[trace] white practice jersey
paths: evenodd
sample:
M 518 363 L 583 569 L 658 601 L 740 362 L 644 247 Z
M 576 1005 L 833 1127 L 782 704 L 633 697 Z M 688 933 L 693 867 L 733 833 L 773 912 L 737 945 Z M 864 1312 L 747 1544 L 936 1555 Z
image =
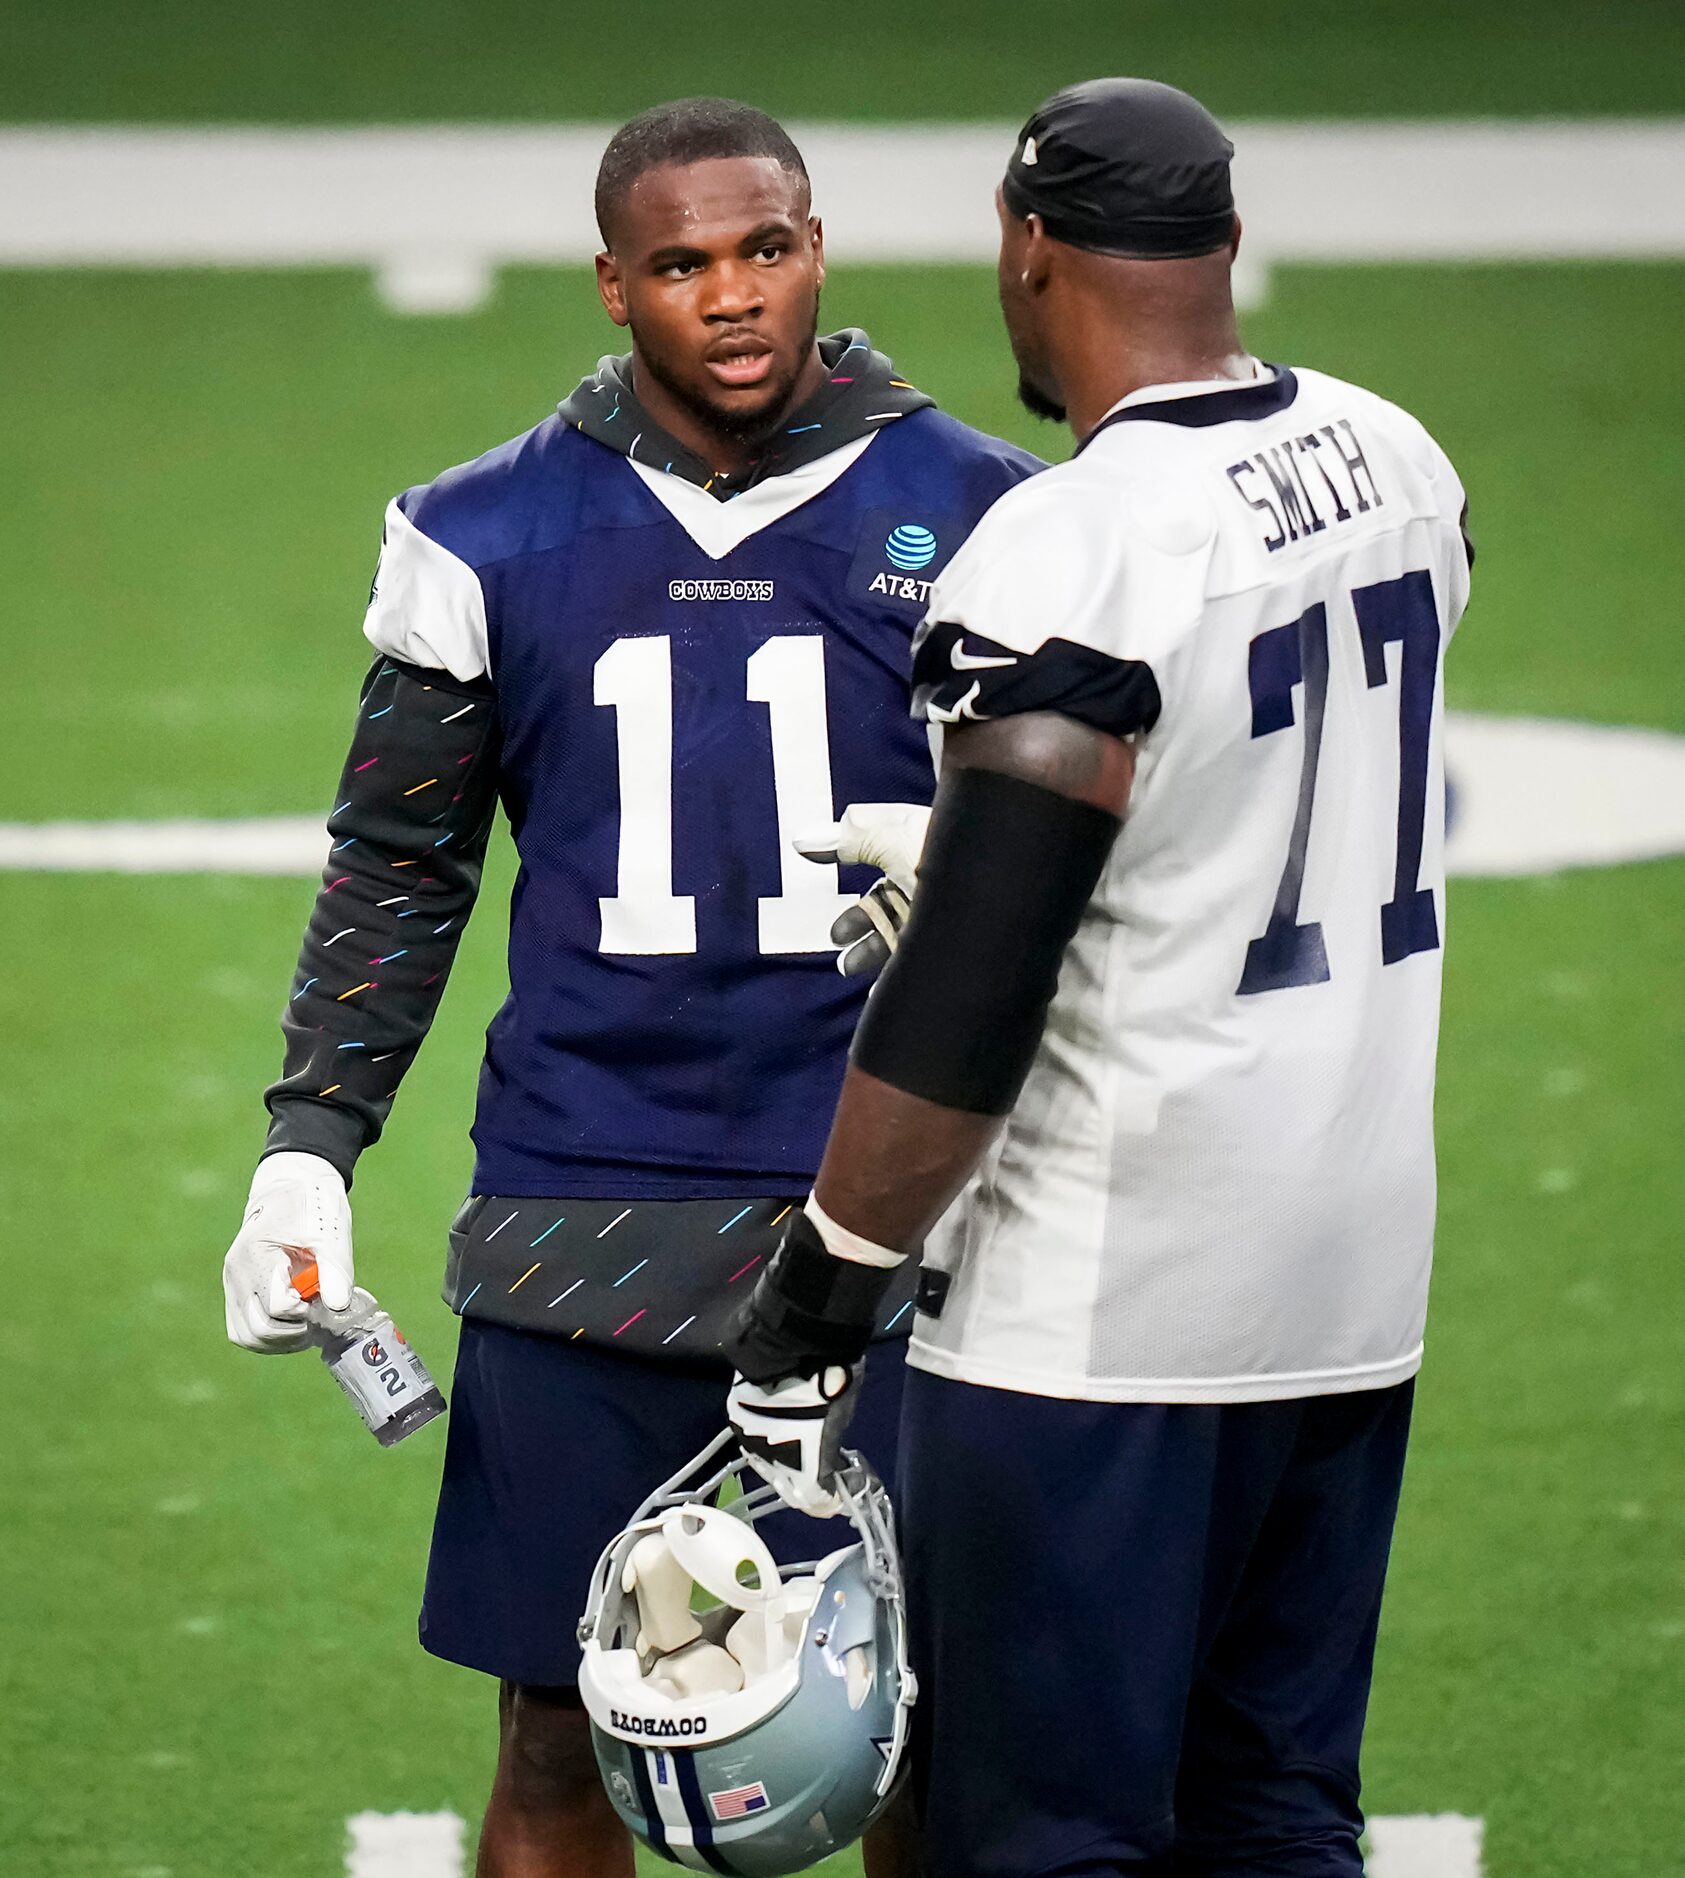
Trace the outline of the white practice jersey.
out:
M 912 1352 L 919 1368 L 983 1384 L 1063 1397 L 1178 1402 L 1265 1400 L 1386 1386 L 1419 1365 L 1436 1207 L 1432 1111 L 1444 930 L 1443 656 L 1469 591 L 1462 490 L 1448 459 L 1417 421 L 1373 394 L 1316 372 L 1261 368 L 1253 384 L 1152 387 L 1123 401 L 1076 457 L 1003 496 L 935 585 L 914 668 L 918 700 L 936 724 L 1051 709 L 1136 740 L 1138 763 L 1125 824 L 1065 961 L 1043 1041 L 1017 1106 L 977 1176 L 930 1240 Z

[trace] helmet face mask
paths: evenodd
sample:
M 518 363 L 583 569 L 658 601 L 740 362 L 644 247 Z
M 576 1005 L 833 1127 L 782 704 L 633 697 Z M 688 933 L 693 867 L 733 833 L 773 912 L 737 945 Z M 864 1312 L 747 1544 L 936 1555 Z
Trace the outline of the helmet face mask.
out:
M 639 1839 L 678 1865 L 760 1878 L 801 1870 L 858 1839 L 889 1800 L 900 1769 L 916 1687 L 907 1660 L 900 1569 L 888 1496 L 867 1462 L 850 1452 L 836 1483 L 856 1540 L 816 1561 L 778 1568 L 753 1527 L 783 1502 L 750 1468 L 728 1430 L 647 1500 L 600 1558 L 581 1628 L 580 1688 L 606 1790 L 620 1817 Z M 726 1508 L 714 1503 L 729 1482 L 739 1496 Z M 695 1587 L 713 1608 L 693 1609 Z

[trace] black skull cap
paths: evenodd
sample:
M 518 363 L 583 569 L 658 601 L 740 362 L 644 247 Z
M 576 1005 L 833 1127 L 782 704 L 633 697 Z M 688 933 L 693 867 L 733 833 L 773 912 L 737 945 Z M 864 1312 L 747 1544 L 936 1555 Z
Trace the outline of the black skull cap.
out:
M 1166 84 L 1140 78 L 1114 77 L 1085 81 L 1057 92 L 1038 108 L 1021 130 L 1002 185 L 1006 206 L 1020 219 L 1036 213 L 1054 240 L 1095 252 L 1135 259 L 1185 258 L 1214 252 L 1230 241 L 1235 215 L 1229 168 L 1234 147 L 1212 115 L 1194 97 Z

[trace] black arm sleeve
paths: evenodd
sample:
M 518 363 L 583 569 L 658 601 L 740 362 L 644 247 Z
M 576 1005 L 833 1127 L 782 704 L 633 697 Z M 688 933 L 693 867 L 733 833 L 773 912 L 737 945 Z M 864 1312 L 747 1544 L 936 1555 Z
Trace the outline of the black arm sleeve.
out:
M 1109 812 L 1009 775 L 969 768 L 943 774 L 919 867 L 918 887 L 900 943 L 867 1002 L 851 1051 L 858 1068 L 907 1093 L 955 1110 L 998 1117 L 1012 1110 L 1039 1046 L 1067 947 L 1097 884 L 1122 823 Z
M 321 1155 L 350 1182 L 356 1158 L 380 1133 L 400 1081 L 428 1032 L 478 889 L 497 797 L 500 743 L 495 694 L 488 678 L 466 681 L 380 657 L 365 679 L 356 729 L 328 826 L 332 845 L 282 1022 L 286 1054 L 282 1077 L 264 1092 L 271 1119 L 265 1154 L 292 1149 Z

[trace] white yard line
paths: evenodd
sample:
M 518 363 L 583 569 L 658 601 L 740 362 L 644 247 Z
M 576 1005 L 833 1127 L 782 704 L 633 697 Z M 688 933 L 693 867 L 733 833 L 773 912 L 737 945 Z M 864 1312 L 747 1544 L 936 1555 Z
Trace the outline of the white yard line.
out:
M 347 1820 L 346 1878 L 463 1878 L 465 1823 L 450 1811 L 429 1814 L 364 1812 Z M 1373 1819 L 1369 1824 L 1369 1878 L 1482 1878 L 1483 1821 L 1458 1815 L 1420 1815 Z
M 1401 1816 L 1373 1819 L 1369 1825 L 1368 1878 L 1482 1878 L 1483 1820 L 1454 1814 Z
M 1452 712 L 1446 723 L 1447 765 L 1453 796 L 1447 870 L 1455 877 L 1520 876 L 1685 854 L 1685 737 L 1653 730 Z M 316 875 L 326 858 L 327 838 L 321 816 L 279 816 L 241 821 L 0 823 L 0 871 Z
M 503 264 L 584 261 L 600 246 L 591 213 L 593 174 L 611 126 L 440 126 L 382 129 L 16 127 L 0 130 L 0 266 L 368 266 L 397 310 L 463 311 L 480 303 Z M 1273 262 L 1494 260 L 1685 255 L 1685 119 L 1587 121 L 1287 122 L 1234 124 L 1236 191 L 1248 233 L 1243 256 L 1255 291 Z M 993 259 L 998 237 L 992 199 L 1016 126 L 998 124 L 796 125 L 836 260 L 975 261 Z
M 231 820 L 129 821 L 0 823 L 0 870 L 143 873 L 218 873 L 307 876 L 320 872 L 329 850 L 324 814 Z
M 347 1819 L 346 1878 L 463 1878 L 465 1822 L 453 1812 L 419 1813 L 382 1813 L 369 1811 Z

